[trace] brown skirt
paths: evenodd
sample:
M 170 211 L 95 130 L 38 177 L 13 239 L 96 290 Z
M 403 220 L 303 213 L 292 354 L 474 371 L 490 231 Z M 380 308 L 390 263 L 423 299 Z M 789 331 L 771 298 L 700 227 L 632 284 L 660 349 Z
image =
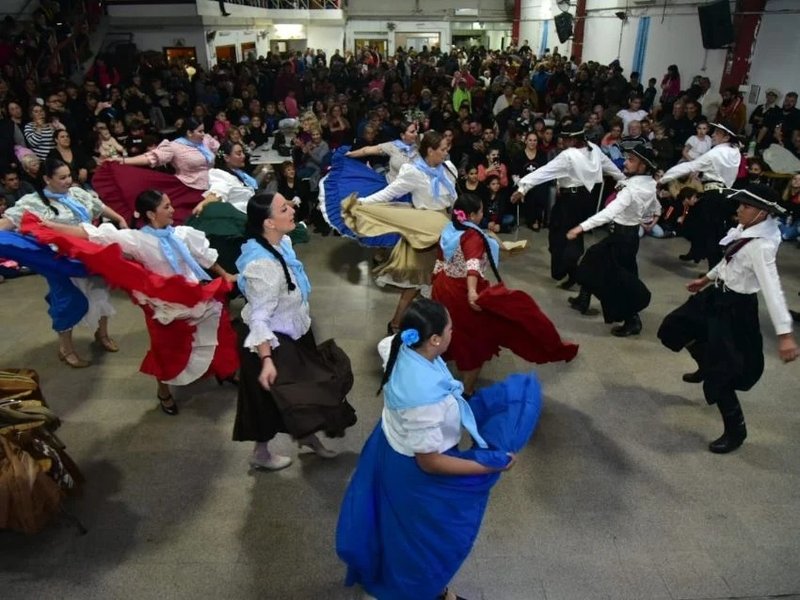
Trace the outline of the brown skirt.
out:
M 430 284 L 432 272 L 436 256 L 436 250 L 442 231 L 449 221 L 446 211 L 416 209 L 406 203 L 380 203 L 363 205 L 358 203 L 354 194 L 342 201 L 342 215 L 346 225 L 360 236 L 369 237 L 392 233 L 400 234 L 402 238 L 394 247 L 388 260 L 373 271 L 380 284 L 387 284 L 402 287 L 416 287 Z
M 317 347 L 311 329 L 296 341 L 283 334 L 277 333 L 280 345 L 271 352 L 278 376 L 270 391 L 264 390 L 258 380 L 261 370 L 261 362 L 258 355 L 242 345 L 250 331 L 242 321 L 233 323 L 239 337 L 241 366 L 236 418 L 234 423 L 233 440 L 267 442 L 280 432 L 287 433 L 296 439 L 321 431 L 329 437 L 342 437 L 347 428 L 356 423 L 355 411 L 345 398 L 354 383 L 348 356 L 330 339 Z

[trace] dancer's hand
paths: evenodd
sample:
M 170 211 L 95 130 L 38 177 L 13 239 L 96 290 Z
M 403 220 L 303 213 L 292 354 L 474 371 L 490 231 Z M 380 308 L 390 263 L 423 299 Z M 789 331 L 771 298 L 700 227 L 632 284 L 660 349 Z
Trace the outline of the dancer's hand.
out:
M 117 225 L 118 229 L 129 229 L 129 225 L 125 219 L 121 217 L 121 218 L 117 220 Z
M 480 307 L 477 303 L 477 300 L 479 296 L 478 292 L 473 290 L 469 290 L 467 294 L 468 302 L 471 309 L 477 312 L 481 312 L 482 309 Z
M 511 459 L 507 465 L 503 468 L 500 470 L 504 471 L 508 471 L 515 465 L 517 458 L 516 454 L 511 452 L 506 453 L 510 458 Z
M 523 194 L 519 191 L 515 191 L 511 196 L 510 201 L 514 204 L 521 202 L 524 198 Z
M 784 363 L 792 362 L 800 356 L 800 351 L 792 334 L 790 333 L 779 336 L 778 344 L 779 356 Z
M 567 232 L 566 236 L 568 240 L 574 240 L 578 238 L 583 232 L 582 226 L 576 226 L 571 229 Z
M 696 293 L 703 289 L 710 281 L 707 276 L 702 276 L 704 277 L 693 280 L 686 285 L 687 290 L 691 293 Z
M 262 361 L 262 368 L 258 380 L 261 385 L 265 390 L 269 391 L 271 386 L 275 381 L 277 377 L 277 371 L 272 359 L 268 358 Z

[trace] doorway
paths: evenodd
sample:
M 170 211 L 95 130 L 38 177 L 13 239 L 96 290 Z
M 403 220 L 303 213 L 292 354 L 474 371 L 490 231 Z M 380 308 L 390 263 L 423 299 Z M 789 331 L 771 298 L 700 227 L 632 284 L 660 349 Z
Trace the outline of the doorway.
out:
M 354 39 L 355 49 L 357 52 L 364 48 L 375 48 L 382 57 L 386 57 L 388 54 L 388 41 L 385 39 L 359 38 Z
M 255 59 L 256 55 L 256 46 L 255 42 L 244 42 L 240 44 L 241 57 L 243 61 L 247 60 L 251 53 Z
M 236 47 L 234 43 L 230 45 L 216 46 L 215 50 L 217 62 L 227 62 L 232 64 L 236 63 Z
M 174 65 L 178 65 L 186 63 L 195 63 L 197 57 L 196 52 L 196 48 L 192 47 L 164 47 L 163 51 L 167 62 L 170 66 Z

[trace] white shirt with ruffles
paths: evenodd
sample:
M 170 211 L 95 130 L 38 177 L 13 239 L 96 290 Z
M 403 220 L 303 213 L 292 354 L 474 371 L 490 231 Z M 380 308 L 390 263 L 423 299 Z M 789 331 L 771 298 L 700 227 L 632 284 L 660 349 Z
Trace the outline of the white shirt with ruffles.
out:
M 251 261 L 245 268 L 242 274 L 246 281 L 245 295 L 247 302 L 241 313 L 242 318 L 250 331 L 243 345 L 255 353 L 260 344 L 267 342 L 274 348 L 280 345 L 275 333 L 281 333 L 297 340 L 310 330 L 311 321 L 308 303 L 304 302 L 292 270 L 288 269 L 291 280 L 297 287 L 293 291 L 289 292 L 283 269 L 279 262 L 270 258 Z
M 228 203 L 241 212 L 246 214 L 248 201 L 255 194 L 255 190 L 247 186 L 236 176 L 221 169 L 215 169 L 209 170 L 209 187 L 208 191 L 204 193 L 204 197 L 212 193 L 219 197 L 221 201 Z
M 414 165 L 410 163 L 402 166 L 396 179 L 384 189 L 359 200 L 361 204 L 384 203 L 393 201 L 411 192 L 413 207 L 419 209 L 444 210 L 450 207 L 456 199 L 441 185 L 439 189 L 439 197 L 435 198 L 432 192 L 432 185 L 430 177 Z M 455 168 L 448 160 L 445 165 L 445 175 L 455 187 L 455 177 L 451 174 L 456 172 Z

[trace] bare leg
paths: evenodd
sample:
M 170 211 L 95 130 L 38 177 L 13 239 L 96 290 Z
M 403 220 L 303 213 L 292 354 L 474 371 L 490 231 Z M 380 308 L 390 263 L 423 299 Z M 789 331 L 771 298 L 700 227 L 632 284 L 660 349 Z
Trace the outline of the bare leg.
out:
M 411 303 L 416 297 L 419 291 L 417 288 L 405 288 L 401 293 L 394 316 L 392 317 L 391 324 L 394 329 L 399 329 L 399 325 L 403 315 Z
M 73 343 L 72 328 L 58 333 L 59 341 L 59 349 L 58 356 L 61 361 L 74 368 L 83 368 L 89 366 L 90 363 L 80 358 L 75 351 Z
M 467 371 L 464 371 L 461 373 L 464 386 L 464 393 L 468 395 L 472 395 L 475 391 L 475 387 L 481 370 L 480 366 L 479 368 Z

